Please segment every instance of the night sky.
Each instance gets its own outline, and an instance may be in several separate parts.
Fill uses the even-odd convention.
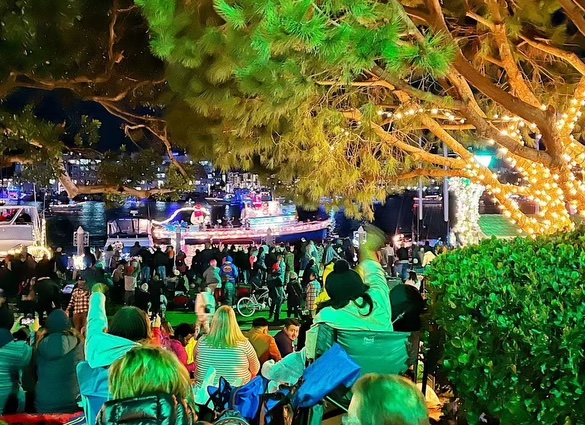
[[[14,112],[19,112],[28,104],[35,104],[35,112],[39,118],[56,123],[67,123],[67,132],[71,139],[78,130],[82,116],[86,115],[93,119],[101,120],[102,126],[100,130],[101,139],[96,149],[100,151],[115,150],[125,143],[130,147],[130,140],[126,138],[122,129],[123,121],[111,115],[97,103],[81,101],[66,90],[56,90],[52,92],[24,89],[9,97],[5,104],[8,109]]]

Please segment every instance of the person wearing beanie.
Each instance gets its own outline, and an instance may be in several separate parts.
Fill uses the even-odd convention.
[[[360,248],[360,254],[361,262],[356,270],[352,270],[347,262],[341,260],[336,262],[331,272],[326,276],[325,287],[330,300],[318,304],[318,311],[314,319],[315,324],[326,324],[335,329],[348,330],[393,331],[390,298],[390,290],[385,277],[385,273],[377,258],[377,252],[385,241],[385,236],[380,230],[369,225],[366,242]]]
[[[84,343],[78,331],[72,327],[68,316],[65,311],[58,309],[50,313],[46,322],[46,328],[39,333],[35,349],[34,364],[38,378],[35,393],[35,406],[37,413],[73,413],[81,410],[77,402],[80,393],[76,371],[77,364],[85,359],[84,352]]]

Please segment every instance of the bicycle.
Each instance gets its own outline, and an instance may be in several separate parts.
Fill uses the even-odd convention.
[[[237,309],[240,315],[244,317],[249,317],[253,315],[257,310],[263,310],[270,307],[271,301],[268,288],[262,287],[255,291],[253,291],[249,297],[242,297],[237,303]]]

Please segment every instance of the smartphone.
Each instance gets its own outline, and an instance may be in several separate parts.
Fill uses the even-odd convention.
[[[34,322],[34,318],[28,317],[24,317],[20,319],[20,325],[23,326],[27,327],[28,326]]]

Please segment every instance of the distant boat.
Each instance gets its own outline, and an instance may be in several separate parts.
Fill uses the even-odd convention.
[[[129,252],[130,248],[137,242],[142,246],[148,247],[153,246],[152,233],[152,225],[150,220],[143,218],[137,216],[137,211],[131,211],[131,217],[125,217],[107,222],[107,239],[105,248],[111,245],[120,247],[122,251]]]
[[[37,208],[33,206],[12,206],[6,205],[0,207],[0,258],[4,258],[9,254],[20,252],[23,247],[31,248],[36,247],[39,255],[49,252],[43,246],[45,238],[44,231],[44,227],[41,223]]]
[[[57,204],[53,204],[49,206],[50,210],[54,213],[58,213],[63,214],[80,212],[83,208],[85,202],[80,202],[78,203],[73,201],[69,203]]]

